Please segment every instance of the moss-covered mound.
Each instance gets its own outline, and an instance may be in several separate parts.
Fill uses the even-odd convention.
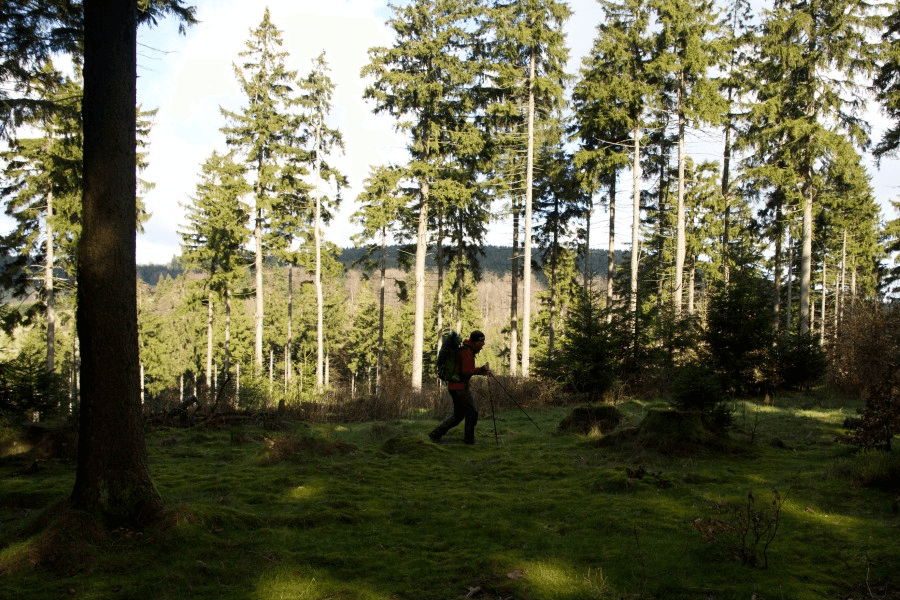
[[[724,449],[728,444],[728,438],[724,434],[711,431],[704,425],[701,413],[693,411],[684,411],[656,409],[649,411],[637,427],[629,427],[605,436],[598,441],[598,445],[604,447],[637,446],[648,449],[654,449],[664,452],[682,455],[693,455],[701,448]]]

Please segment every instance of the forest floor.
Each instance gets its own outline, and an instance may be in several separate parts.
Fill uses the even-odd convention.
[[[734,403],[734,426],[727,436],[660,444],[665,435],[648,435],[639,428],[652,403],[632,402],[618,406],[625,419],[612,433],[588,428],[579,433],[558,429],[573,407],[528,408],[527,414],[513,405],[482,414],[475,446],[462,445],[460,425],[438,445],[425,435],[438,422],[434,418],[361,423],[283,423],[279,431],[251,426],[147,429],[151,474],[168,510],[153,527],[107,529],[63,507],[74,482],[74,461],[54,458],[39,460],[27,452],[0,458],[0,599],[372,599],[446,600],[459,598],[559,600],[628,598],[769,600],[817,598],[851,600],[900,598],[898,486],[900,459],[894,453],[864,453],[835,441],[857,406],[824,393],[780,396],[768,404],[745,401]]]

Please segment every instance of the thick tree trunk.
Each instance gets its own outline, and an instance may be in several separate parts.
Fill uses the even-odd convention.
[[[136,289],[135,241],[136,230],[136,11],[134,3],[111,0],[84,0],[83,205],[82,234],[78,254],[77,327],[82,357],[81,370],[82,397],[79,424],[78,460],[71,504],[119,522],[142,522],[156,515],[163,505],[149,474],[141,411]]]

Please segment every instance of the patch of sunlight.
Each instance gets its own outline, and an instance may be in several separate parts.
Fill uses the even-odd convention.
[[[15,456],[27,453],[33,449],[32,445],[18,440],[14,440],[0,451],[0,457],[6,457]]]
[[[561,599],[576,598],[603,598],[608,595],[612,596],[601,568],[590,568],[584,573],[577,571],[570,566],[545,562],[531,562],[525,564],[524,568],[516,569],[506,576],[512,579],[523,579],[534,596],[549,600],[557,598]]]
[[[324,594],[320,584],[317,580],[314,573],[300,570],[290,570],[284,569],[274,572],[268,572],[260,576],[257,586],[255,597],[258,600],[302,600],[308,598],[322,598]]]
[[[24,541],[11,544],[0,551],[0,573],[8,573],[14,571],[19,567],[31,562],[31,556],[34,544],[30,541]]]
[[[317,497],[321,497],[323,493],[323,488],[318,485],[299,485],[301,486],[294,487],[289,490],[289,497],[296,500],[309,500]]]
[[[389,600],[390,597],[382,593],[375,592],[368,588],[348,587],[347,582],[338,582],[322,575],[307,567],[285,567],[272,571],[268,571],[262,574],[257,583],[256,592],[253,598],[257,600],[297,600],[352,597],[361,600]]]
[[[867,526],[867,519],[835,513],[830,513],[820,510],[812,505],[794,502],[789,497],[785,502],[782,510],[790,514],[796,518],[820,525],[825,525],[835,527],[843,527],[865,529]]]

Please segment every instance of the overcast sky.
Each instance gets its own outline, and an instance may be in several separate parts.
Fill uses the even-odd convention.
[[[390,30],[384,25],[390,13],[384,0],[272,0],[266,4],[241,0],[195,0],[199,24],[189,29],[185,36],[178,35],[174,20],[163,21],[155,30],[144,27],[139,31],[138,100],[144,110],[158,109],[150,136],[149,167],[140,177],[156,186],[144,196],[146,205],[152,215],[137,240],[137,263],[167,263],[180,252],[178,230],[183,227],[183,205],[195,191],[200,166],[213,150],[225,151],[220,107],[237,112],[245,102],[232,69],[252,30],[261,22],[267,4],[274,24],[282,31],[288,67],[303,76],[312,69],[312,59],[324,50],[335,86],[331,124],[343,133],[346,153],[332,160],[350,180],[338,217],[326,229],[325,238],[346,248],[357,229],[349,223],[349,217],[356,209],[355,200],[372,165],[405,162],[405,138],[395,132],[392,118],[372,114],[372,106],[361,98],[366,82],[359,77],[360,70],[368,61],[368,48],[392,44]],[[596,0],[569,0],[574,13],[567,26],[567,41],[571,51],[569,73],[576,73],[593,40],[602,10]],[[879,172],[872,169],[876,193],[881,201],[897,197],[896,161],[888,161]],[[627,235],[631,223],[630,176],[623,176],[618,192],[617,231]],[[696,160],[718,160],[722,148],[693,134],[692,153]],[[607,216],[598,211],[593,220],[592,245],[606,247]],[[486,243],[511,246],[511,230],[506,223],[492,225]],[[0,230],[9,229],[9,219],[0,216]]]

